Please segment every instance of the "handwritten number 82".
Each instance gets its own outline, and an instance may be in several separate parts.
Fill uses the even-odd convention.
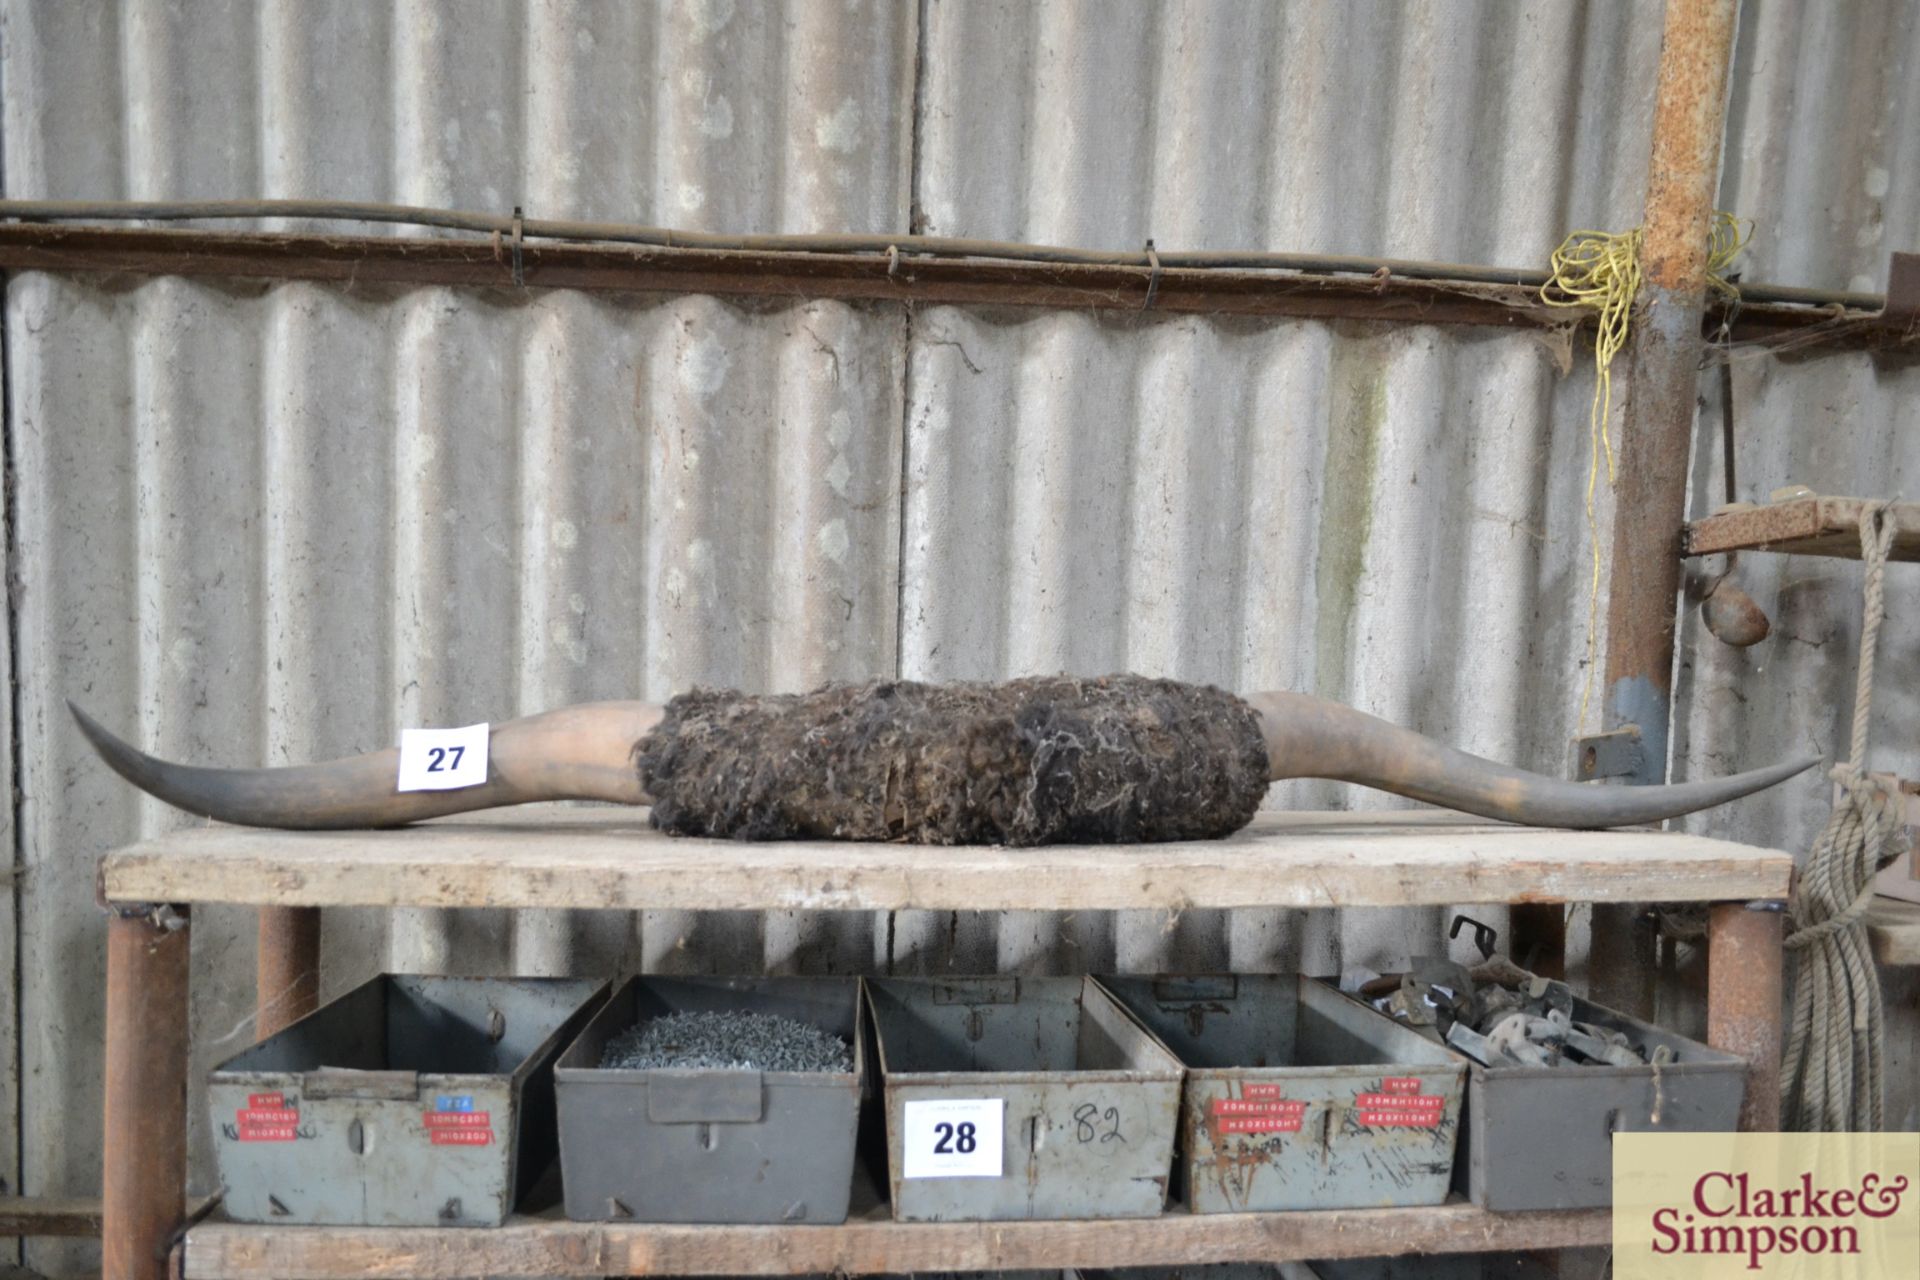
[[[1127,1142],[1120,1129],[1119,1114],[1116,1108],[1108,1107],[1103,1111],[1091,1102],[1080,1105],[1073,1113],[1077,1140],[1082,1143],[1089,1143],[1097,1139],[1103,1144],[1116,1140]],[[1111,1126],[1104,1132],[1100,1132],[1098,1126],[1101,1122]]]

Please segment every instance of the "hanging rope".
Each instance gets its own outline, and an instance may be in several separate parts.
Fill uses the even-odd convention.
[[[1603,566],[1595,501],[1602,457],[1610,490],[1615,482],[1614,452],[1610,437],[1611,363],[1626,344],[1633,305],[1641,284],[1640,257],[1643,230],[1636,228],[1619,234],[1585,230],[1571,232],[1550,257],[1549,279],[1541,286],[1539,296],[1547,306],[1590,309],[1596,312],[1595,362],[1596,382],[1589,420],[1589,472],[1585,495],[1585,511],[1590,543],[1591,575],[1585,672],[1576,731],[1584,732],[1597,659],[1598,605]],[[1750,238],[1733,215],[1722,211],[1714,213],[1706,268],[1708,285],[1717,292],[1736,298],[1739,290],[1725,278],[1726,270]]]
[[[1871,1132],[1883,1129],[1883,1010],[1877,972],[1870,954],[1863,917],[1874,893],[1873,876],[1898,854],[1890,838],[1899,826],[1896,789],[1866,772],[1875,655],[1884,609],[1883,576],[1896,525],[1889,504],[1876,504],[1862,513],[1860,531],[1865,577],[1865,598],[1849,758],[1830,772],[1842,795],[1800,873],[1789,906],[1793,930],[1784,942],[1793,965],[1793,1001],[1782,1083],[1784,1129],[1805,1132]]]

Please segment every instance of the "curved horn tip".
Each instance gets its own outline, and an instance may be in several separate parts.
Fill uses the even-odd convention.
[[[115,772],[144,790],[152,791],[154,783],[148,775],[160,762],[114,734],[69,698],[66,704],[81,731],[95,751]]]
[[[103,755],[110,754],[115,747],[129,751],[134,750],[91,716],[72,699],[66,699],[65,704],[85,737]]]
[[[1766,776],[1771,779],[1765,785],[1775,785],[1823,763],[1826,758],[1822,755],[1812,755],[1797,760],[1785,761],[1773,766],[1767,766],[1750,771],[1754,776]]]

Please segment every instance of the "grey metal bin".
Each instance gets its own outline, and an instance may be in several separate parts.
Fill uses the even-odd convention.
[[[1575,997],[1573,1020],[1618,1028],[1650,1050],[1663,1044],[1673,1050],[1674,1061],[1663,1066],[1489,1067],[1472,1062],[1454,1186],[1476,1205],[1494,1211],[1599,1208],[1611,1205],[1611,1140],[1614,1132],[1730,1131],[1736,1128],[1745,1088],[1745,1060]]]
[[[213,1069],[208,1094],[226,1215],[238,1221],[294,1224],[495,1226],[504,1221],[519,1197],[551,1165],[556,1149],[551,1063],[605,995],[608,983],[585,979],[504,979],[382,975]]]
[[[1175,1193],[1195,1212],[1420,1206],[1443,1202],[1451,1181],[1465,1082],[1466,1064],[1446,1048],[1309,978],[1293,975],[1223,975],[1184,977],[1102,977],[1098,980],[1177,1055],[1188,1070],[1180,1123],[1181,1157],[1176,1169]]]
[[[926,980],[876,979],[867,983],[883,1079],[889,1183],[894,1218],[921,1221],[1139,1217],[1159,1214],[1164,1207],[1182,1072],[1178,1061],[1089,978],[994,978]]]
[[[859,1110],[866,1069],[860,1026],[859,978],[741,977],[640,977],[626,982],[561,1057],[556,1068],[565,1210],[572,1220],[710,1223],[844,1222],[849,1208]],[[604,1069],[599,1066],[608,1040],[641,1021],[677,1012],[729,1010],[779,1015],[811,1024],[849,1040],[855,1060],[852,1073]]]

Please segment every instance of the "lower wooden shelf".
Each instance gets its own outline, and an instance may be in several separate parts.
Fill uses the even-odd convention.
[[[477,1275],[583,1277],[680,1274],[793,1275],[797,1274],[1157,1266],[1528,1250],[1603,1245],[1610,1241],[1610,1210],[1493,1214],[1459,1202],[1434,1207],[1203,1215],[1174,1212],[1150,1219],[895,1224],[878,1211],[843,1225],[736,1226],[578,1223],[539,1217],[516,1217],[498,1229],[253,1226],[209,1221],[191,1229],[185,1239],[184,1276],[254,1280],[384,1277],[451,1278]]]

